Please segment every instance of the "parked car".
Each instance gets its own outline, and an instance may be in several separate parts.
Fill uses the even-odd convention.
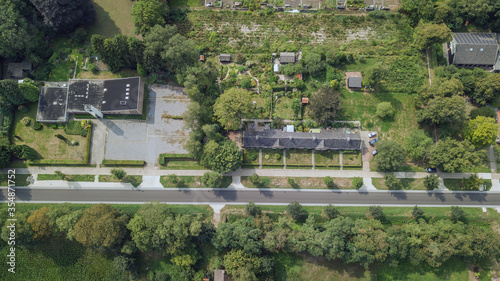
[[[284,5],[286,8],[291,7],[291,4],[286,4]]]
[[[369,11],[374,11],[375,9],[374,5],[371,5],[365,8],[367,9],[364,10]]]
[[[369,142],[370,145],[374,146],[375,143],[378,142],[378,138],[374,138],[376,139],[373,139],[370,141]]]
[[[372,151],[372,155],[375,156],[378,152],[379,151],[376,150]]]
[[[368,137],[371,138],[376,136],[378,134],[376,132],[372,132],[368,134]]]
[[[437,170],[436,168],[426,168],[426,172],[430,173],[434,173],[438,171]]]
[[[205,5],[208,7],[212,7],[215,5],[211,2],[210,2]]]
[[[381,5],[380,10],[390,11],[390,9],[391,8],[382,6]]]

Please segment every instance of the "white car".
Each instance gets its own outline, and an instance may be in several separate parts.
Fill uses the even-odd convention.
[[[368,134],[368,137],[371,138],[376,136],[378,134],[376,132],[372,132]]]
[[[372,151],[372,155],[375,156],[378,152],[379,151],[376,150]]]

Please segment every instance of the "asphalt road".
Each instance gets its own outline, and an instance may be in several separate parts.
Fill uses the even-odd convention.
[[[240,190],[236,189],[212,190],[180,190],[176,189],[146,190],[98,190],[76,189],[16,189],[16,202],[37,202],[58,203],[62,202],[85,203],[142,203],[152,201],[171,203],[198,204],[242,204],[251,201],[262,204],[287,204],[293,201],[297,201],[302,204],[319,205],[323,204],[346,205],[397,205],[446,206],[455,205],[468,206],[500,207],[500,193],[470,192],[397,192],[381,191],[371,192],[320,190],[273,190],[269,189],[261,190]],[[5,202],[7,198],[7,189],[0,189],[0,202]]]

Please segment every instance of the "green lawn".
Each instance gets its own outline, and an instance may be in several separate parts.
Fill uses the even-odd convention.
[[[283,150],[277,149],[276,150],[270,149],[263,149],[262,152],[262,165],[265,166],[274,166],[274,168],[278,168],[283,167]]]
[[[96,11],[96,20],[90,29],[89,34],[99,34],[108,37],[112,37],[117,34],[121,34],[125,35],[134,36],[135,28],[132,19],[131,12],[134,1],[126,0],[93,0],[94,7]]]
[[[286,150],[286,165],[295,166],[312,166],[312,152],[308,150],[288,149],[290,150]]]
[[[160,166],[160,169],[173,170],[202,170],[206,169],[206,168],[199,164],[200,163],[196,160],[188,161],[190,160],[183,160],[179,161],[171,160]]]
[[[200,177],[190,176],[177,176],[177,182],[173,182],[169,180],[168,176],[161,176],[160,181],[161,184],[166,188],[203,188],[206,186],[203,186],[200,180]],[[226,188],[230,185],[232,181],[232,177],[228,176],[223,176],[223,183],[222,188]]]
[[[246,149],[244,150],[243,151],[243,165],[246,166],[259,166],[259,150],[257,149]]]
[[[361,158],[362,160],[361,153],[359,152],[355,153],[343,153],[342,160],[343,165],[354,166],[361,166],[362,164]]]
[[[328,151],[315,151],[314,155],[315,161],[315,167],[319,167],[323,166],[327,167],[336,166],[340,166],[340,159],[339,152],[335,151],[331,151],[327,150]]]
[[[16,174],[14,179],[13,180],[12,178],[10,183],[12,187],[13,183],[12,185],[13,181],[15,184],[15,186],[26,186],[28,185],[27,178],[31,176],[31,174]],[[8,186],[9,184],[8,180],[7,175],[2,175],[1,177],[0,186]]]
[[[426,189],[423,184],[424,180],[425,179],[414,179],[406,178],[404,179],[400,179],[402,185],[402,189],[407,190],[426,190]],[[386,190],[390,189],[385,185],[385,179],[383,178],[372,178],[372,184],[378,189]]]
[[[96,176],[92,175],[65,175],[64,180],[67,181],[89,182],[94,182]],[[61,179],[58,175],[54,174],[38,174],[37,179],[38,180],[61,180]]]
[[[111,175],[99,175],[98,179],[100,183],[101,182],[116,182],[131,183],[134,187],[138,187],[142,182],[142,175],[126,175],[122,180],[118,180],[115,176]]]
[[[29,146],[36,150],[40,158],[48,159],[67,160],[84,160],[86,143],[85,137],[78,135],[69,135],[64,132],[64,129],[54,129],[49,126],[45,126],[45,124],[41,130],[35,130],[30,126],[26,126],[21,123],[20,120],[27,116],[31,119],[31,124],[35,123],[38,103],[33,103],[28,105],[29,112],[23,113],[17,110],[14,118],[13,140],[14,144],[20,145],[24,144]],[[64,141],[56,137],[55,134],[61,134],[69,141]],[[75,146],[68,142],[75,140],[80,144]]]
[[[284,177],[260,177],[263,183],[262,187],[269,188],[283,188],[306,189],[328,189],[322,178],[306,177],[293,177],[294,183],[292,184],[288,183],[288,178]],[[335,183],[335,189],[354,189],[351,178],[333,178]],[[250,182],[249,177],[241,177],[241,182],[245,187],[252,188],[258,188]]]
[[[455,190],[459,191],[461,190],[465,190],[465,188],[463,184],[463,180],[461,179],[444,179],[444,185],[450,190]],[[485,191],[490,189],[492,185],[491,180],[485,179],[483,181],[486,187]]]
[[[379,140],[393,139],[399,143],[403,143],[410,133],[419,128],[416,119],[416,112],[414,99],[413,95],[394,93],[377,93],[371,92],[367,93],[357,92],[350,93],[347,91],[343,91],[344,113],[341,120],[360,120],[364,130],[377,131]],[[392,120],[383,120],[376,116],[376,105],[381,102],[390,102],[395,109],[396,113]]]
[[[366,70],[366,68],[367,68],[373,65],[377,62],[377,59],[375,58],[366,58],[364,63],[357,60],[353,63],[347,65],[343,67],[343,71],[344,70],[347,72],[362,72]]]
[[[197,0],[172,0],[168,2],[169,7],[175,8],[188,7],[196,7],[203,6],[204,2],[205,1]]]
[[[294,113],[292,109],[292,99],[287,97],[281,97],[275,102],[274,103],[273,114],[276,114],[277,117],[280,117],[286,120],[291,120],[294,115]],[[280,101],[279,103],[277,102]]]

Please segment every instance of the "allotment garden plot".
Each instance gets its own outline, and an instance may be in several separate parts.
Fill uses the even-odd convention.
[[[132,120],[101,120],[107,125],[107,132],[105,152],[105,159],[112,160],[145,160],[148,164],[156,163],[160,153],[188,153],[183,147],[188,138],[189,131],[185,129],[183,120],[178,118],[187,110],[189,100],[180,88],[176,88],[168,86],[154,85],[150,92],[148,101],[148,115],[146,121]]]

